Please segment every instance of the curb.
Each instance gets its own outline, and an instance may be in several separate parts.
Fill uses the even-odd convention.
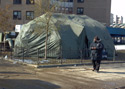
[[[73,66],[79,66],[88,65],[92,65],[92,63],[83,63],[81,64],[68,64],[56,65],[38,65],[37,68],[47,68],[56,67],[60,67]],[[108,62],[103,62],[100,64],[114,64],[121,63],[125,63],[125,61],[121,61],[111,62],[106,61]]]
[[[17,63],[29,66],[37,68],[48,68],[57,67],[61,67],[74,66],[79,66],[88,65],[92,65],[92,63],[91,62],[87,63],[75,64],[66,64],[52,65],[41,65],[33,64],[29,64],[24,62],[18,61],[16,61]],[[102,64],[114,64],[121,63],[125,63],[125,61],[102,61],[101,65]],[[11,59],[6,59],[11,62],[15,62],[15,61]],[[5,58],[4,60],[6,60]]]
[[[83,64],[68,64],[56,65],[40,65],[36,67],[39,68],[47,68],[56,67],[60,67],[73,66],[81,66],[86,64],[87,65],[91,65],[91,63],[85,63]]]
[[[19,63],[20,64],[29,66],[37,68],[39,66],[35,64],[30,64],[23,62],[19,61],[15,61],[11,59],[7,59],[7,61]],[[6,60],[5,58],[4,60]]]

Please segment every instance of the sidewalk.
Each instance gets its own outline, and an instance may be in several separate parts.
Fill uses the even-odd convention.
[[[19,63],[24,65],[31,66],[37,68],[47,68],[56,67],[60,67],[73,66],[79,66],[88,65],[92,65],[91,60],[90,59],[84,60],[82,60],[82,63],[71,63],[73,64],[69,63],[71,64],[66,63],[68,64],[64,63],[66,64],[62,63],[62,64],[60,63],[56,64],[52,64],[51,63],[49,64],[50,63],[46,64],[43,63],[42,65],[42,63],[38,65],[38,64],[27,63],[22,61],[20,61],[9,59],[5,59],[3,60],[7,60],[14,63],[15,65],[15,63]],[[101,64],[110,64],[121,63],[125,63],[125,60],[113,60],[115,61],[109,60],[102,60]]]
[[[88,65],[92,65],[91,60],[88,62],[88,59],[86,63],[84,60],[84,63],[74,64],[65,64],[51,65],[38,65],[37,68],[45,68],[56,67],[60,67],[73,66],[79,66]],[[110,64],[121,63],[125,63],[125,59],[124,61],[102,61],[101,64]]]
[[[100,68],[100,72],[98,73],[91,70],[92,68],[91,61],[87,62],[90,63],[88,66],[86,62],[84,66],[78,66],[74,65],[74,66],[60,67],[42,68],[35,68],[27,66],[17,63],[14,64],[12,61],[10,62],[7,60],[0,60],[0,89],[2,88],[7,89],[121,89],[118,87],[125,87],[125,63],[121,63],[121,61],[117,61],[113,62],[109,61],[103,61]],[[81,65],[83,65],[82,63]]]

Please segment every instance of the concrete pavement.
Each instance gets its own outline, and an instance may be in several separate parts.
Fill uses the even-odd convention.
[[[17,64],[19,63],[13,64],[13,63],[6,60],[0,60],[0,89],[40,89],[116,89],[120,87],[124,87],[125,87],[125,63],[105,64],[101,64],[100,73],[93,72],[92,70],[92,66],[90,65],[79,66],[63,67],[45,68],[38,68],[30,67],[25,65]],[[123,89],[125,88],[121,88]]]

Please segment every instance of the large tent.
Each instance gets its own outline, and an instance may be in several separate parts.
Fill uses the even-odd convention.
[[[71,58],[73,59],[80,58],[81,54],[82,54],[84,58],[85,56],[89,57],[89,53],[90,53],[89,47],[93,40],[94,36],[96,36],[96,35],[101,39],[104,46],[108,53],[108,57],[112,58],[114,53],[114,45],[111,37],[104,25],[103,25],[99,22],[85,15],[75,15],[57,14],[53,14],[51,18],[49,29],[49,32],[47,46],[47,57],[56,58],[61,58],[59,57],[66,58]],[[29,55],[33,57],[37,56],[38,52],[40,57],[44,57],[45,44],[46,36],[46,30],[45,32],[46,23],[45,25],[46,19],[46,14],[45,14],[41,16],[22,26],[21,32],[19,34],[15,41],[15,55],[21,56],[22,55],[28,56]],[[23,48],[25,48],[24,50],[20,50]],[[39,48],[39,52],[38,50]]]

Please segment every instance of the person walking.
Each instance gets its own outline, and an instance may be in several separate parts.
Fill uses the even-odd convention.
[[[93,40],[93,41],[90,46],[91,54],[90,54],[93,66],[93,71],[99,72],[100,65],[102,58],[102,51],[104,47],[102,43],[101,42],[101,41],[98,36],[95,36]]]

